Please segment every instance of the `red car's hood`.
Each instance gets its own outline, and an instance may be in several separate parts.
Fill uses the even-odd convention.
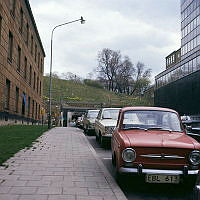
[[[145,147],[159,147],[176,148],[180,148],[195,149],[196,144],[197,142],[192,138],[183,133],[176,132],[162,131],[150,131],[152,130],[145,131],[137,130],[131,131],[133,130],[129,130],[123,133],[124,137],[129,140],[130,146]]]

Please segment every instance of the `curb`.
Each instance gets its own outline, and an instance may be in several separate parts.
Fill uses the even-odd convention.
[[[84,134],[80,131],[82,134],[82,138],[84,139],[88,146],[90,150],[94,156],[97,162],[97,163],[101,169],[103,173],[105,178],[110,186],[113,192],[116,197],[117,200],[128,200],[120,188],[117,184],[115,180],[110,174],[108,170],[105,166],[101,160],[98,156],[96,152],[92,146],[89,142]]]

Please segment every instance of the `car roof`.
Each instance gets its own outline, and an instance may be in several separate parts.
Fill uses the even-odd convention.
[[[150,107],[140,106],[137,106],[133,107],[125,107],[120,110],[123,112],[131,110],[144,110],[159,111],[165,111],[178,113],[176,111],[168,108],[156,107]]]
[[[110,109],[111,110],[118,110],[116,109],[120,110],[122,108],[102,108],[102,110]]]
[[[99,109],[96,109],[92,110],[88,110],[88,112],[95,111],[99,111]]]

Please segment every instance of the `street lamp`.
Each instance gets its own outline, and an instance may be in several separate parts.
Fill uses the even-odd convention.
[[[48,120],[48,129],[52,128],[51,127],[51,103],[52,97],[51,93],[52,83],[52,60],[53,48],[52,50],[53,44],[53,34],[55,29],[61,26],[62,26],[76,22],[80,21],[82,25],[83,23],[84,25],[85,21],[81,15],[81,18],[73,21],[68,22],[61,24],[58,25],[54,27],[51,33],[51,45],[50,49],[51,47],[50,54],[50,68],[49,83],[49,105]]]

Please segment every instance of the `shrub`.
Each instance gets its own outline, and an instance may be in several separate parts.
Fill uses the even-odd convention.
[[[103,89],[103,88],[102,84],[95,80],[88,79],[84,79],[84,83],[85,85],[97,88]]]

